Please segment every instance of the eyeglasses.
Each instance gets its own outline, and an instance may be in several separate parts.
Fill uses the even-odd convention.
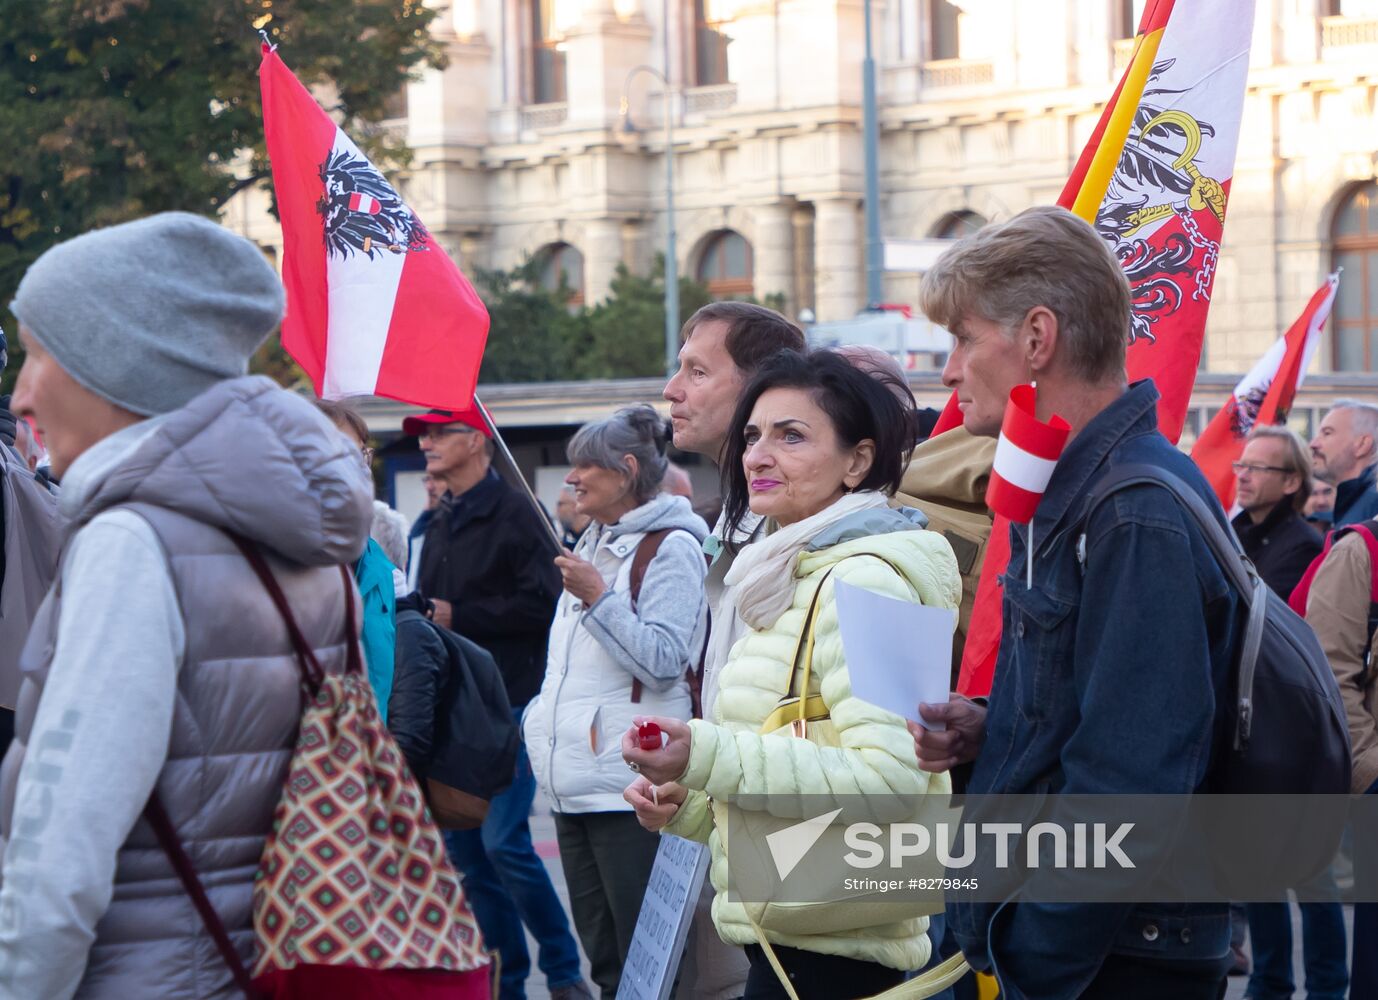
[[[434,425],[425,428],[417,434],[418,441],[423,443],[428,440],[439,440],[449,435],[475,433],[474,429],[464,425]]]
[[[1282,474],[1290,473],[1292,470],[1282,467],[1270,466],[1247,463],[1239,461],[1232,462],[1232,468],[1237,476],[1246,472],[1255,475],[1265,472],[1274,472]]]
[[[372,465],[375,453],[375,449],[368,446],[362,446],[361,449],[366,464]]]

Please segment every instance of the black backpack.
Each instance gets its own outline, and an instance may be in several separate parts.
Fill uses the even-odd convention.
[[[1347,795],[1350,789],[1351,751],[1345,710],[1334,674],[1314,632],[1261,578],[1243,552],[1236,536],[1196,491],[1171,472],[1151,465],[1132,464],[1113,468],[1096,486],[1087,503],[1084,526],[1100,503],[1119,491],[1138,484],[1156,484],[1169,490],[1196,523],[1225,575],[1243,598],[1247,610],[1230,689],[1222,694],[1224,727],[1209,781],[1209,791],[1230,793]],[[1085,526],[1078,552],[1085,553]]]
[[[510,706],[503,677],[492,655],[475,643],[416,614],[415,622],[433,631],[444,645],[447,661],[444,680],[436,692],[432,749],[423,782],[434,818],[441,829],[472,829],[483,823],[489,802],[512,784],[521,736]]]

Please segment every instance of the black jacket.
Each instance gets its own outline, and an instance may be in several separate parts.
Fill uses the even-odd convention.
[[[511,783],[520,736],[499,673],[490,656],[477,645],[427,620],[415,609],[418,603],[408,599],[398,604],[394,681],[389,701],[388,726],[414,775],[423,783],[429,776],[488,800]]]
[[[1232,524],[1245,552],[1267,584],[1286,601],[1313,560],[1322,550],[1323,540],[1314,528],[1293,508],[1288,498],[1278,503],[1262,522],[1254,525],[1247,512],[1242,512],[1233,519]]]
[[[544,675],[548,634],[562,585],[549,535],[526,499],[491,471],[486,478],[457,498],[447,494],[427,528],[416,587],[427,598],[445,600],[453,606],[452,629],[491,652],[504,676],[511,705],[520,709],[538,692]]]

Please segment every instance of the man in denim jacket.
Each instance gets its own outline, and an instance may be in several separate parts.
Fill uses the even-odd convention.
[[[957,395],[969,432],[997,437],[1010,389],[1035,380],[1040,420],[1056,412],[1073,430],[1035,515],[1033,588],[1025,586],[1026,528],[1011,528],[1011,571],[1003,579],[1003,633],[988,710],[955,694],[947,704],[921,708],[926,719],[947,721],[946,733],[916,732],[920,761],[935,772],[973,761],[968,793],[1191,793],[1207,782],[1220,699],[1231,665],[1239,619],[1237,600],[1190,515],[1162,487],[1139,484],[1116,494],[1086,523],[1086,500],[1096,485],[1114,466],[1146,462],[1172,471],[1214,505],[1214,495],[1194,465],[1159,432],[1153,382],[1126,383],[1125,358],[1131,311],[1129,286],[1118,263],[1091,227],[1061,208],[1036,208],[980,232],[950,249],[924,279],[923,300],[927,315],[953,332],[955,345],[942,377]],[[1005,998],[1214,998],[1230,962],[1227,905],[977,903],[953,901],[948,911],[957,941],[974,967],[997,975]],[[1084,562],[1077,550],[1085,533]]]

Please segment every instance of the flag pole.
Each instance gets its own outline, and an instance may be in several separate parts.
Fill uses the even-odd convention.
[[[475,393],[474,398],[475,407],[482,417],[501,456],[520,485],[523,493],[546,530],[545,535],[553,544],[557,553],[563,552],[565,547],[562,539],[555,529],[554,525],[518,466],[515,459],[486,408]]]

